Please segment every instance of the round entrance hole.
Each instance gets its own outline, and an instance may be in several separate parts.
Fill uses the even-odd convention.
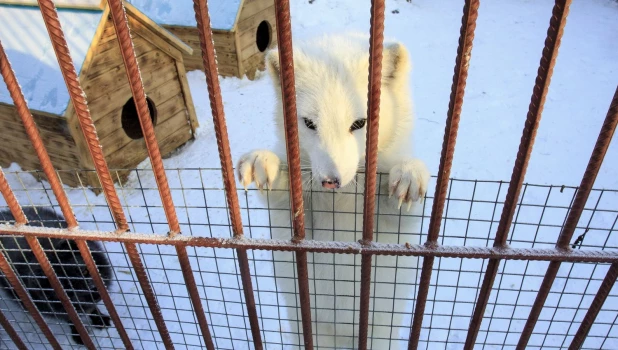
[[[264,52],[269,46],[271,42],[271,26],[268,21],[264,20],[258,25],[256,35],[256,44],[260,52]]]
[[[132,139],[138,139],[143,138],[143,134],[134,100],[132,96],[125,104],[122,109],[121,120],[122,127],[128,137]],[[146,97],[148,107],[153,126],[156,126],[157,116],[157,112],[154,103],[150,98]]]

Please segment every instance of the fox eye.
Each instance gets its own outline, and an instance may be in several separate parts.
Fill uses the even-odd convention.
[[[312,130],[316,130],[317,127],[312,120],[305,118],[303,118],[305,124],[307,128],[311,129]]]
[[[350,128],[350,132],[363,128],[366,124],[366,119],[359,119],[355,121],[354,121]]]

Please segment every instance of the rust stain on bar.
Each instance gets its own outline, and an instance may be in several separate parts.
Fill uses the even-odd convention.
[[[89,349],[95,350],[96,348],[92,340],[66,292],[64,290],[61,283],[58,279],[54,270],[37,238],[33,237],[26,237],[26,240],[31,248],[32,252],[41,266],[41,269],[49,281],[56,295],[62,304],[69,318],[75,327],[85,346]]]
[[[180,229],[177,216],[168,183],[159,148],[147,103],[143,85],[131,37],[130,30],[124,7],[121,0],[108,0],[109,9],[116,34],[131,90],[138,114],[141,127],[157,185],[168,224],[170,228],[170,235],[174,235],[180,233]]]
[[[24,126],[26,132],[31,142],[52,190],[61,208],[69,228],[73,228],[79,225],[72,210],[71,206],[46,149],[44,145],[33,117],[29,110],[25,99],[7,56],[0,41],[0,70]],[[110,315],[124,344],[127,349],[132,349],[131,343],[113,303],[99,274],[98,270],[91,254],[85,242],[81,241],[76,242],[91,276]]]
[[[292,37],[289,0],[276,0],[275,5],[275,10],[280,73],[280,81],[282,96],[281,100],[283,109],[288,170],[293,233],[293,242],[300,242],[305,239],[305,223],[300,155],[295,84]],[[296,255],[296,265],[298,276],[299,297],[301,306],[301,314],[303,333],[303,340],[305,349],[313,350],[313,336],[312,331],[307,259],[306,252],[298,251]]]
[[[219,83],[217,65],[208,9],[206,1],[194,0],[194,9],[203,61],[209,98],[213,117],[213,121],[222,170],[222,174],[234,237],[239,238],[244,237],[239,203],[234,178],[234,173],[222,99]],[[237,249],[238,261],[250,325],[255,349],[258,350],[263,348],[250,272],[247,253],[245,249]],[[203,335],[206,330],[202,329]]]
[[[363,235],[362,240],[363,244],[370,244],[373,240],[375,199],[377,175],[379,121],[381,89],[383,43],[384,39],[384,19],[385,5],[384,0],[372,0],[371,5],[370,30],[369,63],[367,118],[366,160],[365,165],[366,169],[363,214]],[[359,350],[366,350],[367,346],[371,275],[371,255],[363,255],[361,262],[361,279],[359,325]]]
[[[15,330],[12,326],[10,322],[0,310],[0,324],[4,329],[17,347],[18,349],[22,350],[26,350],[28,349],[23,342]]]
[[[618,123],[618,88],[617,88],[593,150],[588,164],[579,187],[578,188],[575,199],[568,213],[568,215],[557,242],[556,247],[560,249],[569,249],[569,245],[587,201],[612,139]],[[521,350],[525,349],[531,336],[560,267],[561,262],[551,262],[546,273],[521,335],[516,349]]]
[[[581,349],[591,327],[615,283],[618,276],[618,263],[613,263],[610,267],[602,283],[576,333],[568,350],[577,350]]]
[[[12,214],[15,219],[17,225],[19,226],[23,225],[27,223],[27,219],[24,214],[21,207],[18,202],[6,179],[4,172],[0,166],[0,190]]]
[[[452,85],[441,156],[435,194],[429,227],[427,245],[437,245],[448,187],[460,118],[464,97],[466,82],[473,43],[480,0],[466,0],[463,9],[463,15]],[[433,266],[434,257],[425,257],[423,264],[418,295],[414,311],[414,316],[408,346],[408,350],[416,350],[418,346]]]
[[[133,346],[121,320],[106,288],[105,289],[105,284],[100,274],[97,266],[93,258],[90,250],[85,240],[76,240],[76,243],[87,267],[89,273],[92,278],[99,293],[119,335],[122,340],[124,345],[127,350],[132,350]]]
[[[549,87],[568,13],[571,0],[556,0],[553,9],[542,55],[521,140],[514,166],[511,179],[494,242],[496,248],[505,246],[519,197],[536,134],[541,117],[544,104]],[[500,259],[492,259],[489,263],[470,324],[464,349],[471,350],[474,346],[491,291],[493,283],[500,263]]]
[[[64,79],[74,108],[91,155],[108,204],[110,207],[119,231],[125,231],[129,228],[111,177],[111,175],[100,144],[87,104],[85,94],[81,87],[58,17],[54,4],[51,0],[38,0],[42,16],[49,34]]]
[[[53,349],[57,350],[61,350],[62,348],[55,337],[53,333],[46,322],[18,277],[12,269],[4,254],[0,253],[0,269],[13,288],[18,297],[19,297],[25,308],[32,317],[41,330],[43,334],[49,342]]]
[[[205,313],[199,294],[193,273],[187,253],[187,247],[176,246],[176,249],[184,279],[185,280],[190,298],[195,311],[205,344],[208,350],[215,350],[214,344],[212,338],[205,315]]]
[[[164,320],[154,292],[149,282],[144,265],[143,264],[136,246],[134,243],[124,243],[129,257],[150,310],[154,319],[156,325],[166,349],[174,349],[174,346]]]
[[[610,250],[573,250],[530,248],[505,248],[462,246],[446,246],[428,247],[424,245],[382,243],[373,242],[369,245],[363,244],[357,242],[304,240],[300,242],[289,240],[234,238],[225,239],[221,238],[176,236],[171,238],[166,235],[158,235],[139,233],[127,233],[119,234],[115,232],[89,231],[76,229],[72,230],[24,226],[17,226],[0,224],[0,235],[13,235],[29,237],[40,237],[93,240],[137,244],[149,244],[232,249],[280,251],[299,251],[323,253],[373,255],[436,257],[482,259],[495,259],[541,261],[581,262],[598,263],[618,263],[618,251]]]

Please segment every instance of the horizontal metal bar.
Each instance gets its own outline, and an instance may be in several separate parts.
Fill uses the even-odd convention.
[[[493,259],[545,261],[608,263],[618,263],[618,250],[578,250],[550,248],[546,249],[532,248],[515,248],[456,246],[443,246],[431,247],[423,245],[378,243],[362,244],[358,242],[326,241],[307,240],[296,242],[289,240],[234,238],[190,237],[181,235],[173,236],[138,233],[119,233],[107,231],[92,231],[76,229],[71,230],[28,226],[0,225],[0,235],[11,235],[44,237],[68,239],[77,239],[122,242],[123,243],[173,245],[233,249],[243,249],[281,251],[299,251],[344,254],[416,256],[429,256],[451,258]]]

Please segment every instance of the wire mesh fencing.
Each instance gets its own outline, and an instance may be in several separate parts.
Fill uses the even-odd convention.
[[[200,297],[204,304],[216,349],[249,349],[254,347],[235,250],[222,248],[190,247],[188,252]],[[472,312],[480,289],[487,260],[456,258],[437,258],[434,263],[435,276],[430,283],[425,316],[420,339],[421,348],[458,348],[464,345]],[[249,262],[263,347],[270,349],[303,348],[300,304],[289,305],[284,295],[294,288],[297,277],[294,267],[295,257],[292,252],[249,250]],[[508,260],[497,275],[476,345],[488,349],[512,348],[516,345],[548,265],[547,261]],[[531,347],[564,348],[573,337],[609,267],[606,263],[563,263],[530,343]],[[450,179],[440,239],[440,245],[483,247],[490,245],[506,196],[507,182]],[[232,231],[219,169],[166,169],[183,236],[229,238]],[[199,348],[205,346],[191,304],[174,246],[170,244],[138,244],[138,248],[175,348]],[[550,248],[554,246],[576,193],[576,187],[527,184],[523,186],[508,243],[513,248]],[[124,246],[120,242],[106,241],[102,245],[106,260],[111,272],[107,279],[111,282],[108,291],[135,348],[162,347],[162,341]],[[394,328],[388,347],[406,346],[422,266],[411,257],[376,256],[373,265],[377,277],[370,286],[394,307],[387,328],[399,317],[408,327]],[[162,236],[167,226],[162,206],[154,204],[158,191],[150,169],[131,169],[130,177],[116,185],[131,232]],[[617,208],[618,190],[593,189],[585,207],[572,244],[575,250],[615,250],[618,246]],[[358,331],[360,255],[331,254],[319,262],[343,270],[348,277],[340,280],[332,295],[332,309],[350,299],[353,306],[336,321],[341,343],[351,334],[350,329]],[[277,238],[276,230],[291,231],[291,223],[274,226],[270,220],[272,210],[259,199],[259,190],[237,190],[246,238],[259,240]],[[95,231],[113,231],[115,227],[112,215],[103,197],[94,195],[90,188],[74,188],[67,191],[81,229]],[[25,211],[50,209],[59,213],[59,206],[41,172],[6,172],[8,181],[22,185],[12,189]],[[48,343],[8,287],[0,309],[30,347],[49,347]],[[612,290],[582,349],[611,348],[618,339],[613,330],[618,310],[612,302],[618,293]],[[41,305],[52,303],[43,296],[37,304],[63,348],[79,348],[71,338],[79,335],[61,317],[67,318],[62,306],[46,307]],[[392,220],[414,220],[419,242],[426,241],[434,198],[429,195],[418,212],[409,212],[404,208],[392,214]],[[96,348],[123,348],[122,340],[113,327],[98,326],[90,321],[90,332]],[[325,212],[333,218],[328,224],[317,222],[323,230],[337,233],[336,241],[356,243],[363,234],[338,225],[337,216]],[[316,285],[335,284],[333,276],[314,276],[311,269],[314,253],[308,253],[310,294],[313,316],[329,311],[315,308]],[[358,201],[358,208],[349,214],[362,217],[362,180],[357,177],[356,186],[346,190]],[[375,234],[392,237],[386,241],[405,245],[411,236],[400,232],[382,232],[378,226]],[[5,241],[15,236],[2,236],[3,249],[8,256],[27,254],[29,247],[21,245],[8,250]],[[92,283],[79,273],[59,275],[60,279],[79,281],[84,287]],[[48,254],[77,254],[76,248],[53,249],[40,238]],[[321,331],[316,329],[314,346],[322,349]],[[7,332],[0,339],[9,348],[15,348]],[[54,217],[49,223],[57,227],[67,226],[63,220]],[[404,296],[397,287],[409,286],[414,294]],[[15,270],[28,265],[22,261],[9,261]],[[41,225],[44,220],[35,215],[30,220],[32,225]],[[91,310],[78,310],[83,315],[100,316]],[[100,303],[86,299],[79,307]],[[377,200],[388,197],[388,193],[377,193]],[[3,202],[0,213],[7,214],[7,206]],[[39,266],[35,260],[30,262],[32,269]],[[65,261],[62,265],[69,269],[73,264]],[[74,283],[68,290],[80,291]],[[370,316],[380,311],[370,307]],[[397,273],[387,274],[395,265]],[[11,223],[11,216],[1,218]],[[308,232],[314,228],[309,221]],[[32,290],[42,289],[34,284]]]

